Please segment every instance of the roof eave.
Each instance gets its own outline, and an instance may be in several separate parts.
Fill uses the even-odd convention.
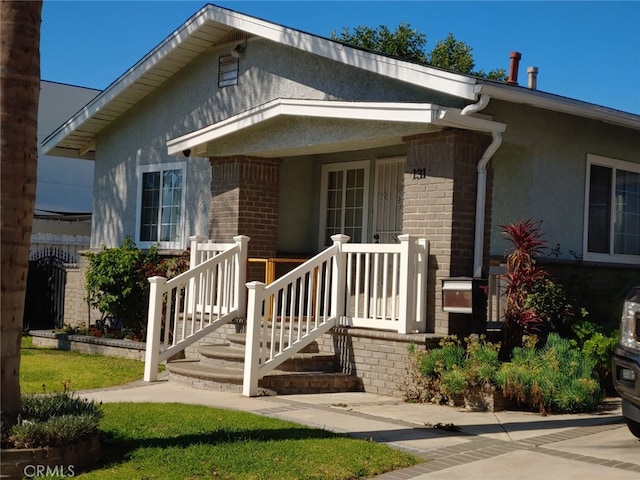
[[[480,81],[476,88],[478,94],[485,94],[495,99],[521,104],[596,120],[640,131],[640,116],[633,114],[565,97],[536,90],[531,90],[524,87],[518,87],[493,83],[489,84]]]
[[[206,156],[208,144],[244,129],[250,128],[278,117],[286,116],[312,118],[326,118],[346,120],[409,123],[431,125],[441,128],[446,127],[462,128],[482,132],[502,132],[507,128],[505,124],[477,117],[461,114],[461,110],[425,103],[347,102],[339,101],[285,99],[278,99],[196,131],[168,141],[167,146],[169,155],[183,155],[186,150],[195,156]]]

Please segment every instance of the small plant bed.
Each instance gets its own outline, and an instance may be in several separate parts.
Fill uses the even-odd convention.
[[[10,427],[2,426],[1,442],[2,446],[0,472],[2,478],[19,478],[37,476],[62,476],[73,476],[96,463],[100,457],[100,445],[98,435],[98,427],[102,412],[100,406],[94,402],[79,398],[67,392],[42,395],[22,395],[22,410],[15,424]]]
[[[62,446],[96,433],[102,413],[99,405],[94,402],[79,398],[68,392],[39,395],[22,395],[22,410],[17,423],[8,429],[2,428],[2,448],[26,448]]]
[[[194,405],[142,403],[115,403],[103,405],[104,417],[101,423],[102,465],[81,477],[88,479],[105,479],[160,478],[165,479],[210,478],[231,480],[258,479],[264,480],[311,479],[341,480],[366,478],[422,462],[419,458],[374,442],[357,439],[276,419],[246,413]]]
[[[23,336],[22,340],[20,377],[21,391],[25,393],[61,392],[72,389],[76,391],[122,385],[142,378],[144,370],[144,362],[124,358],[80,353],[75,351],[66,351],[48,348],[33,347],[32,337]]]
[[[475,410],[495,410],[513,408],[538,411],[542,414],[590,412],[598,409],[604,397],[595,369],[597,361],[570,341],[553,332],[542,347],[536,347],[537,337],[528,337],[524,346],[514,348],[511,361],[501,363],[498,359],[500,345],[487,342],[482,337],[472,336],[461,342],[454,336],[443,339],[441,347],[423,352],[410,349],[413,367],[413,388],[406,389],[405,400],[462,406]]]
[[[440,343],[440,348],[431,349],[424,352],[418,352],[411,346],[409,350],[412,363],[413,386],[405,392],[405,400],[446,404],[453,406],[464,406],[473,410],[504,410],[501,393],[497,388],[496,378],[500,365],[498,357],[500,345],[487,342],[484,337],[473,335],[464,339],[464,344],[455,336],[445,337]]]

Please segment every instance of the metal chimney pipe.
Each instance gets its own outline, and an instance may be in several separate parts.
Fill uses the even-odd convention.
[[[506,82],[507,84],[512,85],[518,85],[517,81],[518,73],[519,62],[521,58],[521,53],[515,51],[510,53],[510,68],[508,80]]]
[[[528,88],[534,90],[538,89],[537,88],[537,82],[538,68],[533,66],[531,66],[527,68],[528,78]]]

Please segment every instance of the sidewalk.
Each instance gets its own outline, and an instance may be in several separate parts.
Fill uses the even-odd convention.
[[[425,463],[378,476],[375,480],[483,479],[577,479],[620,480],[640,478],[640,442],[627,429],[620,414],[620,399],[611,399],[604,411],[592,414],[542,416],[534,413],[512,411],[492,413],[470,412],[452,407],[404,403],[399,399],[367,393],[342,393],[246,398],[237,393],[196,389],[162,380],[151,384],[140,381],[127,386],[79,393],[82,397],[104,402],[177,402],[240,410],[282,419],[368,439],[411,452],[425,459]]]

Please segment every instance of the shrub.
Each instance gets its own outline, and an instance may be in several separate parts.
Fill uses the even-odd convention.
[[[130,237],[126,237],[120,247],[114,248],[103,247],[99,253],[88,253],[89,265],[86,274],[87,298],[91,306],[98,309],[105,317],[110,317],[113,321],[131,332],[142,332],[146,323],[149,287],[148,278],[152,276],[162,276],[170,278],[188,269],[188,261],[186,255],[174,258],[161,259],[155,246],[145,253],[138,249]],[[102,334],[114,335],[114,333],[108,332],[101,325]]]
[[[576,338],[574,342],[582,351],[585,356],[593,360],[596,363],[594,369],[603,388],[613,391],[613,386],[611,378],[611,367],[615,347],[619,339],[620,334],[618,329],[606,333],[605,328],[592,322],[586,320],[573,325],[572,330]]]
[[[543,321],[545,325],[545,330],[558,333],[562,337],[568,338],[572,336],[572,327],[577,320],[586,318],[588,312],[583,308],[577,305],[575,300],[570,298],[564,286],[560,283],[549,278],[535,285],[528,294],[526,300],[526,307],[534,310]]]
[[[417,365],[417,369],[424,380],[423,384],[428,391],[421,397],[436,403],[451,402],[456,395],[462,394],[470,387],[495,385],[495,378],[500,364],[498,358],[499,344],[494,344],[485,341],[484,337],[473,335],[464,339],[465,346],[454,336],[447,337],[441,341],[440,348],[432,349],[420,354],[413,354]]]
[[[94,402],[78,398],[67,392],[53,394],[37,395],[22,395],[22,412],[19,417],[17,424],[8,429],[2,428],[2,448],[22,448],[53,447],[60,446],[84,437],[97,431],[102,412],[99,406]]]
[[[542,413],[570,413],[594,410],[603,398],[603,392],[593,374],[595,362],[569,341],[551,332],[543,349],[535,349],[535,339],[523,347],[518,347],[513,350],[512,362],[502,364],[495,379],[506,396]]]

